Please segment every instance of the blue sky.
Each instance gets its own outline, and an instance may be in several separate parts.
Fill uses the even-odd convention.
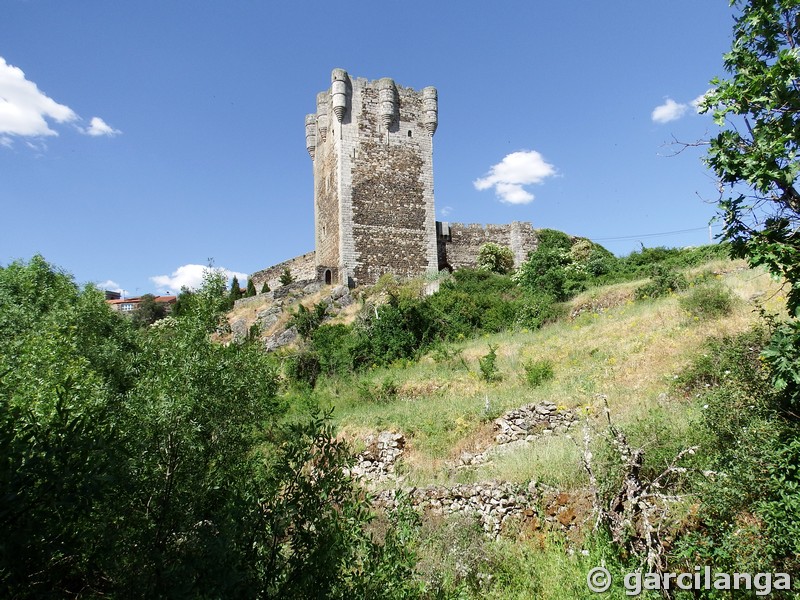
[[[434,182],[438,218],[455,222],[503,223],[519,220],[595,239],[618,255],[645,246],[704,244],[718,192],[702,162],[703,148],[691,148],[675,157],[672,139],[692,142],[716,132],[710,116],[696,114],[691,102],[707,90],[711,77],[724,75],[721,55],[729,48],[732,16],[726,0],[561,0],[557,2],[291,2],[151,0],[132,2],[40,0],[0,0],[0,265],[38,253],[83,281],[122,288],[132,295],[176,291],[212,258],[216,266],[246,274],[314,249],[312,164],[304,145],[304,115],[314,111],[316,93],[329,87],[331,69],[341,67],[357,78],[392,77],[398,84],[418,88],[435,85],[439,92],[439,127],[434,138]]]

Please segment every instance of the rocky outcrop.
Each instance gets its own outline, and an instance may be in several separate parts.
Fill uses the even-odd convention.
[[[289,344],[295,341],[299,335],[296,327],[293,326],[288,329],[267,338],[264,343],[265,349],[268,351],[272,351]]]

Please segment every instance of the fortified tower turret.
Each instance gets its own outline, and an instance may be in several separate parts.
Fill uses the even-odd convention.
[[[331,76],[331,88],[316,96],[316,113],[305,118],[306,146],[314,164],[315,258],[318,277],[329,283],[372,284],[384,273],[391,272],[403,278],[437,271],[438,263],[433,187],[432,138],[438,126],[438,95],[435,87],[427,87],[420,91],[398,86],[390,77],[372,81],[351,78],[344,69],[333,69]]]

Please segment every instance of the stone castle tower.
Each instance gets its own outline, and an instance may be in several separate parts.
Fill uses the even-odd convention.
[[[251,277],[259,290],[265,282],[273,291],[281,286],[281,275],[288,270],[296,281],[315,281],[352,286],[374,284],[385,272],[407,279],[428,273],[476,266],[480,246],[488,241],[511,248],[518,266],[537,245],[539,238],[530,223],[519,222],[503,225],[486,225],[437,222],[435,218],[433,176],[433,136],[438,126],[438,93],[433,86],[418,91],[397,85],[389,78],[372,81],[351,78],[343,69],[333,69],[330,88],[316,96],[316,112],[305,117],[305,143],[313,163],[314,191],[315,250],[253,273]]]
[[[438,102],[436,88],[427,87],[419,91],[399,86],[390,78],[373,81],[352,78],[342,69],[333,69],[330,88],[316,95],[317,114],[307,114],[305,122],[306,146],[314,164],[315,264],[317,277],[325,282],[355,285],[373,284],[383,273],[390,272],[401,277],[412,277],[439,270],[434,203],[433,176],[433,136],[438,126]]]

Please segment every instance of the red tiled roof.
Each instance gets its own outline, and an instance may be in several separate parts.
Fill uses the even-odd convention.
[[[133,297],[125,299],[105,300],[109,304],[114,305],[127,303],[136,304],[140,303],[142,297]],[[173,303],[177,301],[177,297],[173,295],[166,296],[154,296],[154,301],[157,303]]]

